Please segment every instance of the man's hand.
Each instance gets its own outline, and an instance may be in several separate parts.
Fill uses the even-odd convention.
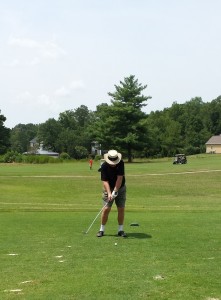
[[[113,201],[111,191],[110,193],[106,192],[104,192],[104,200],[105,202],[109,202]]]
[[[113,200],[118,196],[118,192],[117,191],[113,191],[111,195],[112,200]]]

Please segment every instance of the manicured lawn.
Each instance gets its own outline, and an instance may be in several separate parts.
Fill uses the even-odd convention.
[[[128,239],[117,238],[116,208],[112,210],[106,229],[106,236],[97,239],[96,234],[99,228],[99,218],[95,223],[87,235],[83,233],[89,226],[101,208],[101,184],[98,169],[100,163],[95,163],[91,172],[87,162],[45,165],[0,165],[0,268],[1,272],[0,289],[0,299],[46,299],[109,299],[198,300],[221,299],[220,276],[221,242],[220,238],[221,226],[221,194],[220,190],[221,172],[221,156],[190,156],[187,165],[172,165],[171,159],[153,160],[140,163],[126,164],[128,194],[125,230],[128,234]],[[137,222],[141,226],[131,227],[131,222]]]

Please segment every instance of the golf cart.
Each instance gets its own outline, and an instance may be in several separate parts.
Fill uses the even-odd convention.
[[[176,154],[174,158],[173,164],[186,164],[187,162],[187,160],[185,154]]]

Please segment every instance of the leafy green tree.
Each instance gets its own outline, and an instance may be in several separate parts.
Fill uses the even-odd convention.
[[[181,151],[187,154],[194,154],[206,151],[205,150],[205,143],[215,132],[219,132],[219,120],[218,116],[221,112],[219,100],[215,100],[210,103],[204,103],[200,97],[196,97],[183,104],[178,104],[174,102],[172,106],[161,111],[151,112],[148,118],[148,124],[150,131],[154,133],[155,138],[153,138],[154,142],[154,148],[156,153],[160,153],[164,156],[169,156]],[[213,113],[215,114],[215,119],[214,117]],[[213,128],[214,132],[212,132]]]
[[[164,115],[162,111],[158,111],[154,112],[151,112],[148,116],[147,121],[147,125],[149,132],[150,138],[150,142],[146,150],[146,156],[150,156],[161,155],[162,153],[162,136],[163,136],[165,132],[166,120],[164,120]]]
[[[75,110],[75,119],[79,128],[85,128],[90,121],[91,119],[91,113],[88,108],[87,106],[83,105],[82,105],[76,109]]]
[[[58,121],[62,127],[63,128],[67,129],[67,128],[72,130],[76,130],[77,128],[77,122],[75,118],[75,114],[73,110],[67,110],[67,111],[60,113],[59,116]]]
[[[86,127],[89,122],[90,124],[92,112],[84,105],[81,105],[81,106],[74,110],[68,110],[62,113],[60,113],[59,118],[58,120],[62,127],[74,130],[80,129],[81,130]]]
[[[207,124],[208,128],[208,130],[214,134],[214,135],[218,135],[221,134],[221,96],[218,97],[207,104],[207,108],[206,112],[208,116]],[[205,120],[205,116],[204,114],[204,118]]]
[[[77,143],[76,139],[77,135],[75,131],[68,128],[62,128],[61,132],[60,133],[57,138],[56,143],[56,148],[59,153],[63,152],[67,152],[68,153],[70,157],[74,158],[74,152],[75,154],[74,148],[76,147]]]
[[[57,152],[58,151],[57,146],[57,141],[59,136],[62,129],[60,123],[53,118],[49,119],[46,122],[39,125],[37,137],[39,141],[39,142],[43,142],[44,148],[48,150],[56,151]]]
[[[5,127],[4,124],[5,120],[6,122],[6,118],[5,116],[1,114],[1,109],[0,111],[0,154],[2,154],[6,153],[10,146],[10,129]]]
[[[62,113],[59,116],[58,122],[61,124],[62,130],[59,136],[57,144],[62,150],[67,152],[72,157],[74,157],[76,152],[74,149],[77,146],[81,146],[87,148],[87,151],[90,152],[91,144],[92,139],[90,131],[90,124],[92,124],[94,119],[94,113],[88,109],[86,105],[82,105],[74,110],[69,110]]]
[[[165,156],[172,156],[178,152],[181,152],[177,150],[182,147],[181,132],[181,125],[177,122],[173,120],[169,119],[167,119],[165,130],[164,138],[162,140],[162,148],[166,149],[165,150]]]
[[[97,109],[95,125],[94,129],[96,133],[96,138],[102,145],[108,149],[114,147],[127,154],[128,162],[132,161],[132,150],[142,149],[147,143],[148,139],[148,135],[146,123],[146,116],[144,112],[141,111],[142,107],[146,106],[146,101],[152,97],[142,95],[143,90],[146,89],[147,85],[142,86],[135,77],[132,75],[123,79],[125,81],[120,81],[120,85],[115,85],[115,92],[107,94],[111,97],[111,105],[102,104]]]
[[[75,112],[75,119],[77,123],[76,140],[76,142],[77,146],[81,146],[86,148],[89,153],[90,153],[91,147],[91,141],[92,141],[90,133],[90,125],[93,124],[94,120],[94,113],[87,108],[87,106],[83,105],[81,105],[81,106],[76,109],[75,108],[74,114]]]
[[[86,148],[82,146],[76,146],[74,149],[75,153],[74,154],[74,158],[79,159],[87,158],[89,153],[88,152]]]
[[[11,144],[11,148],[13,151],[17,151],[18,153],[22,153],[27,151],[30,145],[30,140],[32,140],[37,135],[38,125],[30,124],[17,124],[11,131],[10,138]]]

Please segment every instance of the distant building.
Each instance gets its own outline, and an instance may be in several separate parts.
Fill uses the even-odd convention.
[[[92,141],[91,144],[91,154],[94,155],[102,155],[101,147],[101,143],[100,145],[97,141]]]
[[[43,144],[42,142],[39,144],[36,138],[35,138],[30,141],[30,150],[26,152],[22,153],[28,155],[28,154],[37,155],[45,155],[55,157],[59,157],[59,153],[48,150],[44,150],[43,148]]]
[[[221,133],[220,135],[212,136],[206,143],[206,153],[219,154],[221,154]]]
[[[30,142],[30,148],[33,148],[31,149],[38,147],[39,147],[39,143],[37,142],[37,138],[33,138]]]
[[[59,153],[47,150],[44,150],[43,147],[43,143],[40,143],[40,146],[38,150],[37,148],[36,154],[39,155],[45,155],[49,156],[58,157],[59,155]]]

